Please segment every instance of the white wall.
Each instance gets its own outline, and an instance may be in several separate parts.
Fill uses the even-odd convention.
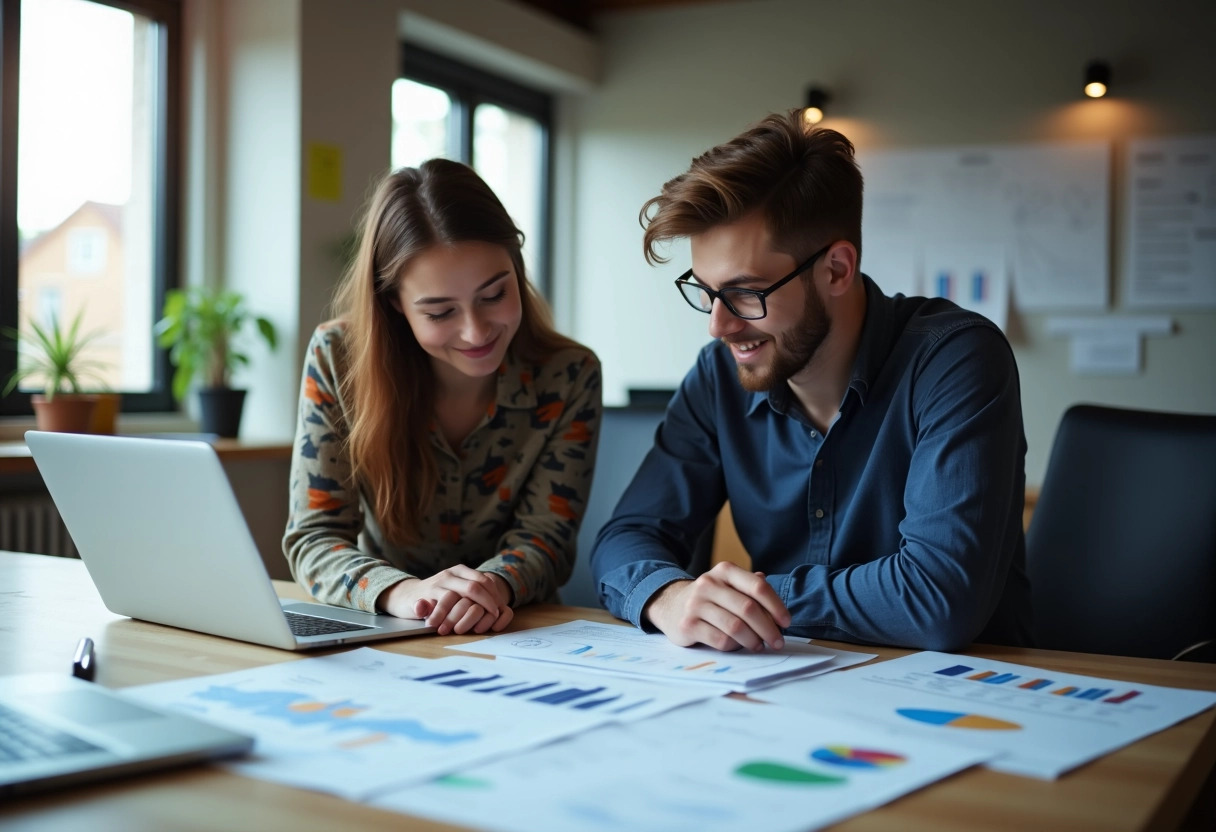
[[[1020,2],[860,0],[751,0],[694,4],[601,16],[599,30],[605,61],[602,84],[570,103],[565,122],[572,153],[573,226],[564,296],[571,312],[573,335],[595,348],[604,364],[606,402],[623,402],[626,386],[675,386],[707,339],[704,318],[684,309],[669,284],[688,264],[686,244],[674,248],[670,265],[652,269],[643,262],[638,210],[666,179],[685,171],[692,157],[736,134],[770,112],[801,105],[806,87],[817,82],[836,95],[824,125],[840,129],[862,148],[1022,142],[1074,138],[1111,140],[1118,159],[1128,138],[1216,132],[1216,53],[1209,44],[1216,27],[1216,3],[1169,0],[1154,4],[1100,0],[1024,0]],[[1138,407],[1216,412],[1216,311],[1171,311],[1180,329],[1173,337],[1147,339],[1144,373],[1126,378],[1081,378],[1068,373],[1067,341],[1044,336],[1044,315],[1021,315],[1010,330],[1021,372],[1028,443],[1027,482],[1040,483],[1058,420],[1068,405],[1082,400]],[[1113,64],[1112,97],[1101,101],[1081,100],[1082,67],[1094,57]],[[1120,243],[1122,179],[1117,169],[1113,182],[1115,312],[1128,280]]]
[[[324,313],[339,269],[332,250],[349,232],[371,182],[389,164],[389,93],[402,39],[426,45],[558,94],[555,178],[554,295],[559,325],[597,350],[604,362],[607,401],[620,403],[628,386],[675,386],[707,338],[704,319],[683,310],[668,283],[687,266],[687,246],[676,245],[670,266],[651,269],[642,261],[638,209],[666,179],[684,170],[693,156],[731,137],[767,113],[799,105],[807,85],[818,82],[836,95],[826,124],[846,132],[861,149],[1086,138],[1110,139],[1118,157],[1129,138],[1216,131],[1216,55],[1204,40],[1216,27],[1216,3],[1169,0],[1154,5],[1100,0],[997,2],[868,0],[755,0],[699,3],[601,15],[594,37],[507,0],[187,0],[187,42],[194,45],[185,257],[189,280],[218,279],[248,291],[254,309],[269,314],[281,328],[285,344],[273,358],[256,350],[245,435],[286,438],[292,432],[302,345]],[[1023,378],[1030,483],[1040,482],[1057,421],[1067,405],[1081,400],[1166,409],[1216,411],[1216,311],[1171,311],[1180,328],[1174,337],[1146,340],[1145,371],[1137,377],[1097,379],[1069,375],[1066,340],[1044,337],[1044,315],[1020,315],[1010,328]],[[335,145],[343,152],[343,193],[337,202],[312,199],[306,193],[307,147],[312,143]],[[1104,102],[1079,99],[1081,68],[1096,56],[1114,66],[1113,96]],[[1127,282],[1120,240],[1122,179],[1115,170],[1114,312]]]
[[[402,40],[416,42],[554,92],[585,89],[595,83],[601,56],[592,36],[506,0],[186,0],[187,79],[183,266],[188,283],[215,283],[244,291],[252,311],[268,316],[279,329],[281,348],[271,355],[260,342],[251,342],[252,365],[234,380],[250,390],[242,426],[242,437],[287,439],[293,434],[303,350],[314,327],[324,319],[342,264],[335,253],[350,234],[373,182],[389,168],[391,130],[390,89],[398,73]],[[315,198],[308,193],[308,150],[317,144],[339,148],[341,156],[341,193],[337,200]]]

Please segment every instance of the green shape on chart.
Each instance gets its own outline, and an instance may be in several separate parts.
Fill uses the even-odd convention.
[[[847,778],[821,774],[817,772],[774,762],[759,761],[742,764],[734,772],[742,777],[778,783],[809,786],[836,785],[847,782]]]
[[[438,785],[459,788],[490,788],[491,782],[483,778],[469,777],[453,774],[440,777],[434,781]]]

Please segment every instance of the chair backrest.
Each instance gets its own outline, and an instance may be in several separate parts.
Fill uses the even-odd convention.
[[[559,590],[562,602],[569,605],[599,607],[600,603],[592,581],[589,565],[590,552],[599,530],[610,518],[620,497],[631,481],[654,442],[655,431],[665,415],[663,407],[607,407],[603,409],[599,432],[598,454],[592,486],[578,536],[576,560],[570,580]]]
[[[577,556],[570,580],[560,589],[561,602],[568,605],[601,607],[590,571],[589,560],[594,542],[601,528],[611,517],[621,496],[632,481],[642,462],[654,444],[656,430],[665,417],[665,407],[651,405],[630,407],[604,407],[600,424],[598,452],[592,486],[577,540]],[[708,568],[714,541],[714,530],[712,523],[698,540],[689,569],[695,574]]]
[[[1064,414],[1054,442],[1041,492],[1027,535],[1027,565],[1031,586],[1036,644],[1045,648],[1169,659],[1196,643],[1216,638],[1216,415],[1183,414],[1075,405]]]

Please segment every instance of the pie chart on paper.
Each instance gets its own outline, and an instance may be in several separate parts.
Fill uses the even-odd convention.
[[[978,730],[1021,730],[1022,726],[1016,723],[982,715],[948,711],[921,709],[897,709],[896,713],[905,718],[926,724],[959,729]]]
[[[834,766],[857,769],[877,769],[890,768],[906,762],[906,758],[900,755],[886,752],[834,745],[817,749],[810,754],[812,759]]]

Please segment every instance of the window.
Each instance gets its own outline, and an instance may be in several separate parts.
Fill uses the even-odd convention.
[[[180,0],[0,0],[0,244],[0,325],[24,329],[53,315],[65,326],[80,314],[82,332],[98,334],[84,358],[102,365],[98,374],[110,389],[121,392],[126,411],[172,410],[167,356],[155,347],[153,329],[167,288],[177,283],[177,168]],[[0,414],[30,414],[29,394],[39,391],[33,381],[0,401]],[[0,348],[0,383],[5,382],[21,357],[8,338]]]
[[[437,155],[470,164],[492,188],[525,236],[523,255],[530,279],[546,294],[549,284],[550,151],[549,144],[553,103],[547,94],[532,90],[408,44],[403,47],[402,77],[394,83],[392,93],[393,130],[391,167],[413,166]]]

